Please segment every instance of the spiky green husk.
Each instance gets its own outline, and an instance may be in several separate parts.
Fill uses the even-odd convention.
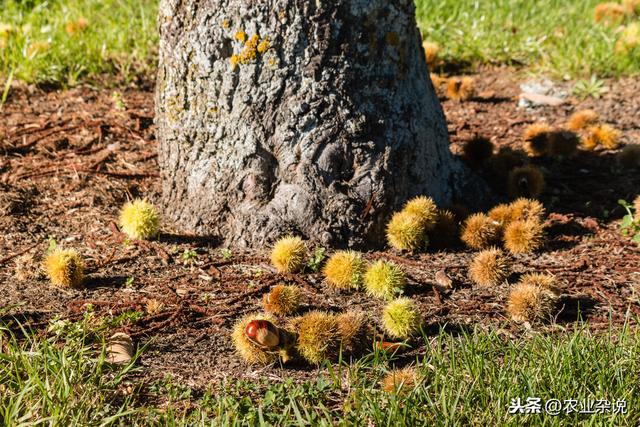
[[[465,142],[462,148],[462,157],[467,163],[473,167],[478,167],[485,163],[493,154],[494,147],[492,142],[487,138],[480,136],[475,136],[475,137]]]
[[[640,15],[640,0],[622,0],[622,4],[626,11],[628,15]],[[637,24],[636,26],[640,25],[636,22],[633,23],[628,26],[631,26],[635,24]],[[640,29],[637,30],[640,31]]]
[[[464,222],[461,235],[461,239],[468,247],[475,249],[483,249],[488,247],[499,240],[501,228],[500,224],[484,214],[479,213],[469,216]]]
[[[386,393],[394,393],[400,395],[404,395],[415,388],[418,384],[418,375],[416,369],[412,367],[393,370],[386,375],[381,382],[382,388]]]
[[[296,286],[279,284],[272,288],[270,292],[263,297],[263,304],[266,311],[280,316],[284,316],[292,314],[298,310],[300,298],[300,288]]]
[[[388,242],[391,247],[400,251],[404,250],[413,252],[417,251],[426,245],[427,241],[425,230],[420,221],[415,215],[405,211],[401,211],[395,213],[387,225],[386,233]]]
[[[312,311],[290,321],[290,329],[296,331],[297,337],[296,349],[301,356],[310,363],[317,365],[326,360],[336,360],[340,354],[345,355],[357,355],[372,344],[373,331],[367,321],[366,315],[359,311],[349,311],[336,315],[320,311]]]
[[[499,204],[490,210],[487,215],[493,220],[497,222],[502,230],[513,220],[513,210],[512,205],[508,204]]]
[[[425,59],[429,68],[432,69],[436,66],[438,58],[438,54],[440,51],[440,47],[437,43],[429,41],[424,41],[422,45],[425,53]]]
[[[388,303],[385,307],[383,313],[382,321],[385,332],[393,338],[402,339],[406,339],[419,332],[421,326],[422,320],[419,310],[413,301],[408,298],[398,298]]]
[[[517,221],[532,220],[542,223],[545,215],[545,210],[543,205],[538,201],[534,199],[520,198],[511,203],[498,205],[489,211],[488,216],[500,224],[501,229],[501,233],[503,236],[505,230],[512,222]]]
[[[640,47],[640,22],[634,22],[627,25],[621,33],[615,45],[615,49],[617,53],[627,54],[628,52],[633,51],[639,47]],[[638,0],[631,0],[638,2]]]
[[[50,281],[53,285],[64,287],[76,287],[80,285],[84,278],[84,263],[78,252],[72,249],[68,250],[57,248],[46,257],[44,266]]]
[[[387,262],[380,260],[369,266],[364,277],[364,282],[367,293],[374,297],[390,300],[401,293],[406,283],[406,279],[405,275],[400,267],[393,263]]]
[[[598,113],[592,110],[587,109],[578,111],[572,114],[567,124],[568,129],[575,131],[579,131],[595,125],[599,122],[600,118]]]
[[[519,282],[522,284],[538,286],[552,291],[558,293],[557,281],[555,276],[550,274],[544,273],[528,273],[521,276]]]
[[[520,198],[510,203],[512,218],[511,216],[511,221],[522,220],[534,220],[540,222],[542,222],[545,216],[545,209],[541,202],[534,199]]]
[[[426,231],[428,231],[434,227],[437,216],[437,207],[434,201],[429,197],[423,196],[419,196],[412,199],[405,204],[403,211],[414,216],[418,221],[421,227]]]
[[[553,129],[545,123],[534,123],[526,128],[523,135],[523,138],[525,142],[525,150],[529,155],[534,157],[547,155],[549,153],[550,145],[550,136]]]
[[[475,255],[469,267],[469,276],[474,283],[480,286],[485,287],[496,286],[502,283],[509,276],[509,264],[508,259],[502,250],[497,248],[491,248],[486,250],[482,251]]]
[[[447,87],[447,97],[452,100],[459,101],[465,101],[470,99],[475,96],[475,81],[472,77],[466,76],[461,78],[453,77],[448,80]]]
[[[339,335],[337,322],[335,316],[326,312],[316,311],[312,311],[299,318],[292,320],[292,326],[296,331],[298,336],[296,348],[300,355],[309,362],[317,365],[330,358],[335,353],[338,343],[337,343]]]
[[[549,154],[554,157],[561,158],[567,158],[572,156],[576,152],[577,148],[580,144],[580,138],[576,133],[565,130],[554,130],[549,137]]]
[[[588,129],[589,133],[582,146],[587,149],[593,149],[598,146],[601,146],[606,149],[613,150],[617,148],[620,144],[621,132],[611,126],[606,124],[598,125]]]
[[[519,322],[526,322],[542,321],[548,319],[552,314],[558,299],[557,295],[551,290],[540,286],[523,283],[518,283],[513,288],[508,298],[507,311],[513,320]]]
[[[622,166],[628,169],[640,168],[640,144],[631,144],[624,147],[618,155],[618,159]]]
[[[428,232],[429,243],[432,247],[440,249],[449,247],[456,242],[458,234],[458,222],[454,214],[448,210],[439,209],[434,228]]]
[[[538,197],[542,192],[544,188],[544,177],[540,169],[532,165],[529,165],[515,168],[509,173],[508,180],[508,192],[511,197]]]
[[[510,253],[517,254],[531,252],[540,248],[544,241],[544,230],[542,224],[535,220],[519,220],[513,222],[506,227],[504,233],[504,246]]]
[[[300,271],[304,266],[305,258],[307,253],[305,245],[301,238],[292,236],[285,236],[277,241],[272,249],[271,260],[278,272],[287,273],[294,273]]]
[[[524,164],[527,156],[521,151],[512,149],[508,147],[501,147],[498,152],[489,159],[487,163],[489,169],[492,175],[493,180],[497,186],[498,185],[504,186],[504,180],[506,180],[511,170]]]
[[[626,8],[622,5],[615,2],[606,2],[597,4],[594,10],[594,20],[598,23],[602,22],[609,25],[617,24],[621,23],[624,19],[627,13]]]
[[[350,289],[356,289],[360,287],[365,267],[362,257],[358,252],[348,250],[346,251],[339,251],[332,255],[326,263],[323,269],[326,281],[329,285],[336,288],[345,290]]]
[[[261,364],[265,365],[275,362],[280,354],[272,349],[267,349],[260,346],[253,342],[246,336],[245,331],[249,323],[255,320],[265,320],[274,323],[275,319],[272,315],[258,313],[254,313],[246,316],[237,321],[233,328],[232,335],[232,340],[237,353],[248,363],[253,364]]]
[[[361,311],[350,310],[335,316],[338,334],[340,342],[341,350],[343,355],[357,355],[367,348],[370,348],[373,340],[373,331],[365,313]]]
[[[122,209],[120,215],[120,226],[123,232],[133,239],[150,239],[156,236],[159,231],[160,217],[155,207],[146,200],[137,199],[125,204]]]

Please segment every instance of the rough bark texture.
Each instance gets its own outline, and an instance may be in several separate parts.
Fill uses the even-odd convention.
[[[286,233],[294,233],[326,245],[365,246],[384,241],[384,226],[391,213],[412,196],[426,194],[445,206],[469,183],[467,171],[450,153],[445,119],[429,77],[416,24],[414,0],[161,0],[159,22],[161,37],[156,107],[166,213],[187,230],[219,236],[231,246],[260,246]],[[247,45],[235,37],[238,31],[270,41],[266,52],[251,52],[234,68],[231,57],[247,51]]]

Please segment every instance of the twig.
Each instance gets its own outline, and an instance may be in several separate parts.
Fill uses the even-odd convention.
[[[443,300],[440,292],[438,289],[435,285],[432,285],[432,287],[436,300],[436,302],[440,305],[442,304]]]
[[[376,195],[376,192],[373,192],[370,197],[361,217],[361,219],[365,219],[368,215],[373,206],[374,199]]]
[[[2,265],[12,259],[16,257],[20,256],[29,251],[35,247],[40,244],[40,242],[36,242],[36,243],[18,252],[0,259],[0,265]]]
[[[83,167],[76,170],[78,172],[82,172],[90,174],[98,174],[110,176],[119,178],[128,179],[158,177],[160,176],[157,172],[135,172],[113,171],[115,172],[94,170],[88,169]]]
[[[76,129],[80,127],[79,125],[72,125],[70,126],[62,127],[50,129],[44,132],[37,137],[32,140],[21,145],[14,146],[6,150],[9,152],[20,152],[35,145],[46,138],[57,133],[70,131]]]
[[[148,334],[151,332],[154,332],[167,326],[181,314],[184,310],[185,306],[179,306],[174,313],[165,320],[155,325],[137,332],[135,333],[128,334],[133,338]]]

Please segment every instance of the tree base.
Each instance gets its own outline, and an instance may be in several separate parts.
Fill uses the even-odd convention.
[[[163,0],[160,6],[160,61],[156,102],[165,213],[187,231],[217,235],[230,247],[259,247],[289,233],[329,246],[372,247],[384,243],[385,225],[390,215],[411,197],[425,194],[444,207],[456,200],[464,202],[472,195],[475,200],[486,190],[449,151],[446,121],[428,74],[415,17],[413,0],[345,0],[329,2],[302,2],[298,0],[279,0],[270,6],[238,0],[210,0],[206,2]]]

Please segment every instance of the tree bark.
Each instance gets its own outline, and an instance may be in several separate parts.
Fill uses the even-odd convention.
[[[239,247],[263,245],[284,234],[292,233],[326,245],[355,247],[380,244],[384,239],[384,226],[391,214],[413,195],[430,194],[440,205],[447,205],[472,187],[481,188],[449,151],[446,122],[427,71],[412,0],[161,0],[159,18],[161,41],[156,103],[165,212],[186,230],[218,236],[229,245]]]

